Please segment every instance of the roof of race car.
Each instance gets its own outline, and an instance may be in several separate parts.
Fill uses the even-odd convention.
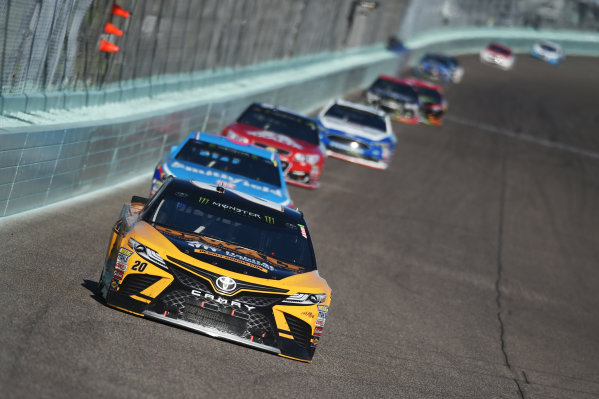
[[[385,117],[387,116],[386,112],[368,105],[361,104],[342,99],[339,98],[334,101],[334,103],[345,106],[351,108],[357,109],[371,113],[381,117]]]
[[[385,80],[410,86],[412,85],[406,81],[408,80],[405,78],[399,78],[387,75],[380,75],[379,78]]]
[[[493,48],[495,48],[499,50],[501,50],[510,54],[514,53],[513,52],[511,48],[507,46],[497,42],[492,42],[487,45],[486,49],[493,51]]]
[[[443,54],[433,53],[427,53],[420,59],[424,60],[426,59],[439,61],[440,60],[445,61],[449,61],[452,63],[457,63],[457,59],[454,57],[448,56]]]
[[[309,117],[296,112],[286,108],[273,105],[265,103],[254,102],[249,106],[256,106],[256,105],[261,107],[273,110],[280,111],[291,114],[298,117],[309,120],[313,120]]]
[[[442,88],[438,85],[430,82],[418,79],[412,78],[405,78],[404,81],[409,84],[415,86],[423,87],[435,90],[439,92],[442,92]]]
[[[538,45],[542,45],[550,47],[555,51],[557,52],[562,50],[560,45],[557,43],[547,40],[543,40],[536,43]]]
[[[197,140],[220,145],[224,147],[231,148],[240,151],[248,153],[273,161],[275,161],[275,153],[271,151],[251,145],[239,144],[230,140],[225,137],[217,136],[204,132],[193,132],[188,135],[187,139]]]

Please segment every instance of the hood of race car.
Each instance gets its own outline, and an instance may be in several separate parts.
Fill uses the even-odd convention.
[[[179,252],[198,260],[232,272],[262,278],[278,280],[309,271],[305,268],[297,265],[290,264],[243,247],[197,234],[184,233],[156,225],[157,230],[177,248]],[[176,258],[176,254],[171,255]]]

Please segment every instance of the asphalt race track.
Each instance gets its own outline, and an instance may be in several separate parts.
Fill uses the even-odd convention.
[[[145,195],[149,191],[150,174],[127,185],[35,211],[0,219],[0,326],[0,397],[146,397],[433,398],[599,398],[599,111],[599,59],[571,58],[557,68],[522,55],[510,73],[479,63],[476,57],[461,58],[466,71],[463,83],[445,86],[450,110],[443,127],[395,125],[399,143],[390,169],[382,172],[329,158],[320,190],[291,189],[293,198],[305,213],[315,243],[320,270],[333,289],[333,301],[324,333],[312,364],[304,364],[151,321],[104,306],[94,294],[111,227],[124,203],[134,194]]]

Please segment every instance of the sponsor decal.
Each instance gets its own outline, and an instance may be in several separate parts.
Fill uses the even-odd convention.
[[[314,336],[320,337],[323,331],[323,328],[321,327],[315,327],[314,332]]]
[[[244,303],[237,301],[215,296],[210,293],[206,293],[199,290],[192,290],[191,293],[193,295],[200,298],[210,300],[222,305],[243,310],[251,311],[256,308],[254,306],[250,306]]]
[[[314,314],[313,313],[309,311],[304,311],[306,312],[302,312],[301,315],[306,316],[312,318],[314,317]]]
[[[238,253],[212,246],[200,241],[188,241],[187,244],[193,248],[195,253],[203,253],[222,258],[234,261],[259,270],[265,273],[274,270],[273,266],[267,263]]]
[[[290,137],[272,132],[268,131],[247,131],[248,134],[253,136],[270,140],[298,149],[303,149],[303,146],[302,146]]]
[[[114,271],[113,278],[119,280],[121,280],[123,278],[124,272],[122,270],[116,269]]]
[[[319,338],[318,337],[314,337],[313,340],[313,347],[316,347],[317,346],[319,342]]]
[[[324,327],[326,320],[327,319],[322,319],[318,318],[315,323],[315,325],[322,328],[323,327]]]
[[[114,280],[112,280],[111,285],[112,288],[116,290],[118,287],[118,282]]]
[[[115,265],[115,269],[123,271],[123,272],[127,270],[128,266],[127,264],[117,261]]]
[[[274,224],[275,222],[275,221],[274,217],[270,216],[266,216],[266,214],[264,217],[266,222],[270,224]]]
[[[327,313],[329,309],[330,308],[326,305],[317,305],[317,307],[320,313],[321,312]]]
[[[305,228],[305,226],[300,224],[298,224],[299,228],[300,228],[301,234],[304,238],[307,238],[307,234]]]
[[[222,180],[217,180],[216,184],[223,187],[224,188],[231,189],[235,189],[236,187],[236,185],[232,183],[227,182]]]
[[[252,182],[245,179],[233,176],[221,171],[213,170],[205,170],[185,165],[175,160],[170,167],[184,169],[187,172],[218,179],[217,184],[227,182],[227,184],[231,184],[235,187],[229,187],[231,189],[244,187],[253,189],[267,193],[273,194],[279,197],[283,195],[280,189],[270,187]],[[226,189],[227,187],[223,185]]]
[[[280,260],[237,245],[197,234],[182,232],[157,225],[156,229],[165,234],[174,238],[185,241],[190,244],[195,248],[207,250],[212,254],[217,253],[214,251],[219,251],[223,253],[228,250],[238,255],[247,255],[250,259],[259,261],[269,265],[268,270],[273,270],[273,267],[291,271],[296,273],[305,269],[304,267],[284,262]],[[238,260],[229,258],[229,260],[240,261]],[[259,264],[266,267],[261,263]]]
[[[120,247],[119,252],[117,258],[117,262],[126,263],[127,263],[130,257],[133,253],[133,251],[128,249],[124,247]]]
[[[318,316],[318,318],[326,319],[327,315],[327,312],[323,312],[319,311]]]

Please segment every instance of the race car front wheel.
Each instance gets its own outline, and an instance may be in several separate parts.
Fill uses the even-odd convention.
[[[103,267],[101,272],[99,280],[97,286],[97,293],[102,299],[106,300],[106,296],[104,295],[103,291],[107,291],[105,285],[103,277],[104,271],[104,267]]]

